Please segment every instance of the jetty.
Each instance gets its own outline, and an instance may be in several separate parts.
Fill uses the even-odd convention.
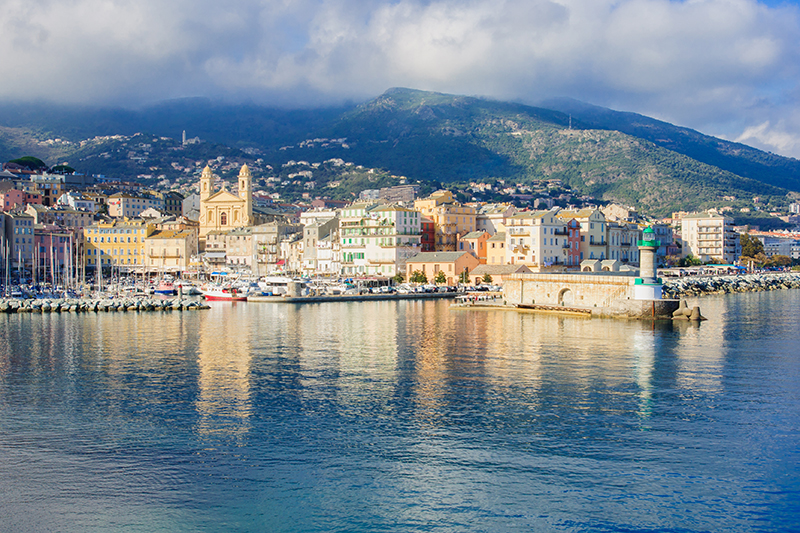
[[[693,297],[716,294],[755,292],[800,288],[800,272],[794,272],[783,273],[777,272],[765,272],[763,273],[743,274],[719,276],[689,276],[675,279],[665,278],[663,282],[663,293],[667,298]]]
[[[186,311],[211,309],[205,303],[196,299],[163,299],[128,297],[122,298],[94,298],[36,299],[26,299],[4,298],[0,299],[0,313],[56,313],[123,312]]]

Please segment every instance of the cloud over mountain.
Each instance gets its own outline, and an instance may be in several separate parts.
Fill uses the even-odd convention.
[[[455,93],[481,95],[532,103],[551,96],[567,96],[610,107],[639,112],[800,158],[800,111],[796,110],[800,85],[800,9],[792,3],[769,6],[752,0],[503,0],[401,0],[393,2],[370,0],[233,0],[223,3],[206,0],[71,0],[5,0],[4,7],[6,26],[0,40],[5,75],[0,82],[0,98],[7,100],[39,99],[68,102],[134,105],[183,96],[206,96],[290,105],[314,105],[373,97],[392,85]]]

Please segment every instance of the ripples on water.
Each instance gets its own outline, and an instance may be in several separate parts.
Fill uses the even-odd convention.
[[[627,531],[788,531],[800,529],[798,402],[798,291],[703,299],[700,303],[710,321],[697,325],[597,320],[524,313],[448,310],[448,302],[383,302],[294,306],[271,304],[217,304],[208,312],[161,314],[1,315],[0,328],[6,341],[0,350],[0,531]]]

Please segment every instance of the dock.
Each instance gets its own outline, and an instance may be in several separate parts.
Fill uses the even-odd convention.
[[[339,302],[370,301],[397,300],[419,300],[455,298],[459,293],[453,292],[448,292],[442,293],[437,292],[433,293],[410,293],[406,294],[386,293],[374,293],[347,295],[292,296],[248,296],[247,301],[257,303],[289,303],[293,304],[314,303]]]

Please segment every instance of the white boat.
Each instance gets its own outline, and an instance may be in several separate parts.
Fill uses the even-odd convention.
[[[236,287],[228,285],[207,284],[200,287],[200,292],[206,300],[221,301],[246,301],[248,293],[246,290],[242,290]]]
[[[280,296],[288,293],[288,284],[293,281],[293,279],[285,276],[267,276],[262,278],[258,282],[258,286],[262,293],[266,295]]]

